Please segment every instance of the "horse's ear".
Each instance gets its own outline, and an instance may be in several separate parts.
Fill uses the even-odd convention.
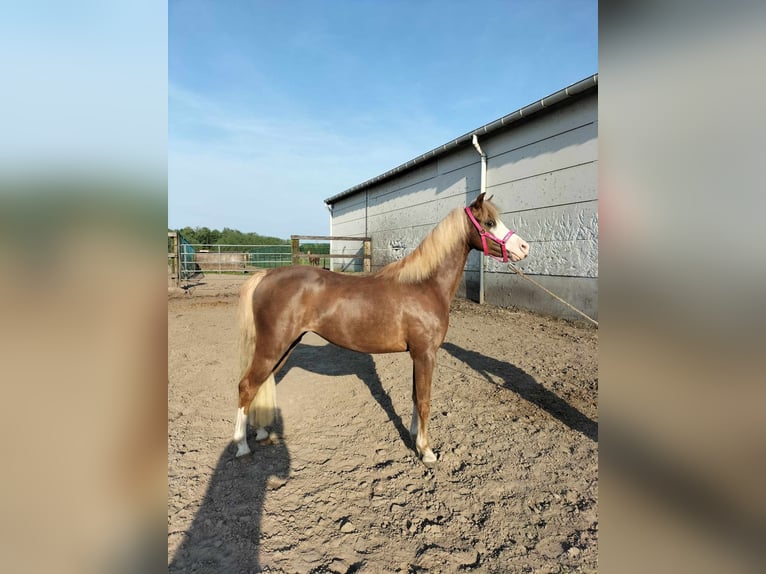
[[[494,195],[491,195],[485,198],[486,201],[491,201],[493,199]]]
[[[471,207],[478,210],[482,208],[485,197],[486,194],[483,192],[479,194],[479,195],[470,206]]]

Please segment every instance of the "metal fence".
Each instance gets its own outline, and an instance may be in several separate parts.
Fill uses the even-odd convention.
[[[290,244],[276,245],[212,245],[191,243],[176,232],[168,232],[168,276],[170,285],[181,286],[182,282],[191,282],[201,280],[207,274],[245,274],[257,268],[272,268],[293,265],[293,256]]]
[[[195,250],[192,244],[179,235],[179,271],[181,281],[193,279],[200,275],[201,271],[195,264]]]
[[[168,231],[168,277],[170,286],[187,288],[190,284],[201,285],[205,275],[243,275],[260,268],[271,268],[295,265],[313,265],[328,269],[332,268],[333,259],[338,259],[343,265],[338,271],[369,271],[371,250],[369,238],[350,238],[291,236],[291,244],[261,245],[204,244],[190,242],[178,232]],[[330,241],[337,239],[362,242],[363,246],[355,253],[330,253]],[[300,243],[304,240],[320,240],[327,243]],[[359,265],[353,265],[356,260],[360,261]]]
[[[220,245],[188,244],[193,250],[191,262],[195,270],[204,273],[246,273],[249,269],[282,267],[292,264],[291,245]]]

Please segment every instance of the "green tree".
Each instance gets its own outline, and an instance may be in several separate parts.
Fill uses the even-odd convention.
[[[203,248],[212,248],[217,245],[230,245],[234,246],[247,245],[281,245],[290,244],[289,240],[268,236],[263,236],[254,232],[245,233],[238,230],[226,227],[223,230],[211,229],[205,226],[201,227],[193,227],[188,226],[179,230],[182,236],[191,243],[199,245]]]

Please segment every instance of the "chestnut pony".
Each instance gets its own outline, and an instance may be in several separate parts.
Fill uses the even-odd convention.
[[[413,414],[410,432],[418,454],[425,465],[432,466],[437,459],[429,445],[428,425],[432,376],[437,352],[447,333],[450,304],[462,275],[469,252],[474,248],[502,261],[520,261],[528,255],[529,245],[499,220],[497,208],[481,193],[470,206],[451,211],[410,254],[370,275],[360,276],[347,275],[307,266],[283,267],[257,273],[242,286],[240,298],[241,356],[241,380],[239,384],[239,402],[233,439],[237,446],[237,457],[251,453],[246,438],[248,416],[259,440],[269,436],[264,427],[273,423],[276,405],[274,376],[306,332],[314,332],[335,345],[364,353],[409,352],[413,362]]]

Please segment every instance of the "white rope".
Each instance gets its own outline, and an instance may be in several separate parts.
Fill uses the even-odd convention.
[[[557,295],[539,283],[528,277],[519,269],[509,262],[509,268],[520,276],[541,289],[557,300],[588,320],[595,325],[598,326],[598,322]]]

